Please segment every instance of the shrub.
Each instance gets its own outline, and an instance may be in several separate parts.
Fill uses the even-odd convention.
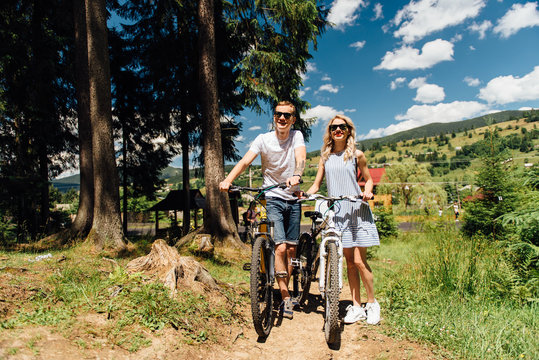
[[[398,232],[397,224],[394,216],[391,210],[384,207],[374,209],[374,213],[376,217],[376,224],[379,234],[381,238],[386,238],[396,236]]]

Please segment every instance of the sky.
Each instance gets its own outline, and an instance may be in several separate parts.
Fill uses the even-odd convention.
[[[328,20],[334,24],[319,38],[318,47],[308,65],[308,70],[303,76],[302,98],[311,104],[311,108],[301,116],[318,119],[313,127],[310,141],[306,144],[308,152],[320,149],[325,125],[335,114],[345,114],[353,120],[357,130],[357,140],[376,138],[435,122],[454,122],[504,110],[539,108],[539,9],[537,1],[481,0],[427,0],[405,1],[395,0],[382,2],[359,0],[337,0],[326,2],[330,8]],[[243,131],[236,139],[236,145],[242,156],[247,150],[258,133],[269,131],[272,120],[271,113],[259,115],[245,110],[238,119],[243,123]],[[182,164],[176,160],[172,166]]]

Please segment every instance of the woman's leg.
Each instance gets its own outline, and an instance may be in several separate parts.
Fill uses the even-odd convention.
[[[352,296],[353,306],[361,306],[360,283],[360,279],[355,259],[354,253],[356,248],[344,248],[343,253],[345,257],[347,265],[347,270],[348,278],[350,289]]]
[[[354,253],[355,265],[356,265],[366,290],[367,296],[367,302],[372,304],[375,300],[373,281],[373,274],[371,269],[367,262],[367,247],[356,247]]]

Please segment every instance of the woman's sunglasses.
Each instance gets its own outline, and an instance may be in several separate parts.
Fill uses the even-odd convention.
[[[348,125],[343,123],[343,124],[330,125],[329,128],[331,132],[336,131],[338,128],[342,130],[342,131],[346,131],[348,129]]]
[[[279,118],[282,116],[284,116],[286,120],[290,119],[290,117],[294,114],[286,112],[277,112],[277,110],[274,114],[274,117],[278,119]]]

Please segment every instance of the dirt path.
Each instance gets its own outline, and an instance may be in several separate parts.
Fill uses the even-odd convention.
[[[227,350],[223,349],[221,358],[226,359],[292,359],[296,360],[307,359],[313,360],[324,359],[440,359],[429,349],[414,342],[396,340],[382,334],[384,327],[383,319],[379,326],[369,326],[364,321],[349,325],[341,325],[342,330],[340,343],[332,349],[328,347],[322,328],[324,313],[322,300],[319,294],[313,295],[316,291],[318,283],[312,283],[311,294],[305,307],[295,312],[293,320],[277,318],[269,336],[265,341],[259,339],[251,325],[244,329],[243,336],[239,337],[231,348]],[[345,287],[341,295],[340,310],[340,318],[344,316],[346,307],[352,302],[345,300],[351,298],[349,290]]]
[[[190,360],[207,359],[292,359],[296,360],[307,359],[311,360],[334,359],[439,359],[443,358],[427,347],[410,341],[393,339],[383,334],[385,328],[383,307],[381,325],[371,327],[364,322],[343,326],[340,344],[331,350],[326,343],[323,330],[323,308],[321,298],[317,293],[317,282],[311,285],[311,293],[306,305],[299,311],[295,311],[293,320],[278,318],[268,338],[264,341],[260,340],[252,327],[249,306],[244,307],[244,315],[248,322],[242,327],[225,327],[214,331],[218,334],[217,343],[198,345],[188,345],[175,329],[169,328],[156,332],[144,331],[144,335],[151,340],[151,344],[134,353],[128,351],[110,343],[104,335],[107,325],[106,314],[91,313],[80,317],[69,328],[57,329],[41,326],[33,326],[0,331],[0,359],[120,359],[186,359]],[[344,315],[346,306],[350,305],[350,292],[346,286],[341,293],[340,311],[341,319]]]

